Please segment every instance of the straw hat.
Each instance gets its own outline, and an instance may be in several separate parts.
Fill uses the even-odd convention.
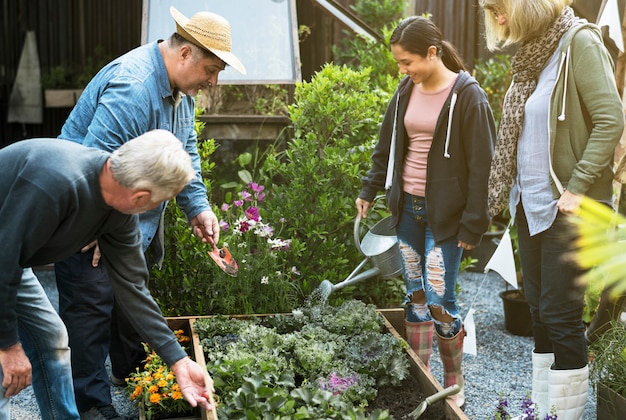
[[[177,33],[187,40],[202,48],[210,51],[229,65],[233,67],[243,74],[246,74],[246,70],[239,60],[231,52],[231,43],[230,26],[227,20],[221,16],[210,12],[199,12],[194,14],[190,20],[172,6],[169,11],[176,22],[176,27]]]

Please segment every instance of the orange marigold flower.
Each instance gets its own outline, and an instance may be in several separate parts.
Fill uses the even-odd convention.
[[[138,385],[139,386],[136,386],[134,391],[133,392],[130,397],[131,400],[133,400],[140,396],[142,392],[142,387]]]
[[[150,398],[150,402],[154,404],[158,404],[160,402],[161,398],[160,394],[156,393],[155,394],[151,394],[149,400]]]
[[[171,387],[172,391],[180,391],[180,388],[178,384],[177,383],[173,383]]]
[[[171,395],[172,399],[177,400],[182,399],[182,393],[179,391],[173,391]]]
[[[157,382],[157,385],[162,388],[166,387],[167,385],[167,381],[163,380],[161,380]]]
[[[155,373],[154,376],[155,379],[160,379],[164,378],[164,377],[163,373],[159,371],[160,372]]]
[[[156,385],[151,385],[149,388],[149,392],[155,394],[153,393],[158,393],[159,389],[160,388]]]

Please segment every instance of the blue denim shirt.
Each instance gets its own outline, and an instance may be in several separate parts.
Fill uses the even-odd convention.
[[[177,99],[173,96],[164,62],[157,41],[137,48],[116,59],[101,69],[86,87],[63,127],[59,137],[112,152],[126,142],[152,129],[164,129],[173,133],[181,142],[191,157],[197,177],[181,191],[177,198],[177,202],[189,220],[200,213],[211,209],[207,196],[206,188],[202,180],[199,156],[197,150],[197,137],[194,129],[195,103],[192,97],[180,94]],[[163,203],[160,207],[140,215],[140,224],[144,253],[152,242],[157,262],[161,262],[163,253],[162,232],[159,228],[163,211],[167,203]]]

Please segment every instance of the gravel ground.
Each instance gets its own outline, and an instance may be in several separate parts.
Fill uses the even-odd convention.
[[[531,354],[533,347],[532,338],[515,336],[507,332],[504,327],[502,304],[498,294],[505,289],[506,283],[497,273],[491,272],[487,274],[468,272],[464,272],[459,279],[460,289],[458,298],[462,313],[466,314],[472,304],[474,311],[474,320],[476,327],[477,356],[466,354],[463,361],[466,385],[466,401],[465,414],[472,420],[490,420],[501,393],[506,396],[511,404],[513,415],[520,414],[519,406],[523,398],[531,389]],[[32,420],[41,418],[30,386],[11,401],[11,420]],[[121,389],[112,386],[111,390],[115,406],[120,414],[136,417],[136,412]],[[583,420],[596,419],[596,398],[594,389],[590,388]],[[434,377],[442,383],[442,366],[435,344],[431,364]]]

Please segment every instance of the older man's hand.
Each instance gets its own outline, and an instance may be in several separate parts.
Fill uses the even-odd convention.
[[[30,385],[32,380],[32,367],[30,362],[20,344],[21,343],[17,343],[12,346],[4,349],[0,349],[0,365],[2,368],[3,376],[2,387],[6,389],[5,396],[8,398],[17,395],[23,389]]]
[[[208,372],[195,362],[186,357],[174,363],[171,367],[184,397],[192,407],[200,406],[209,411],[215,409],[209,401],[211,396],[214,392],[213,381]]]

